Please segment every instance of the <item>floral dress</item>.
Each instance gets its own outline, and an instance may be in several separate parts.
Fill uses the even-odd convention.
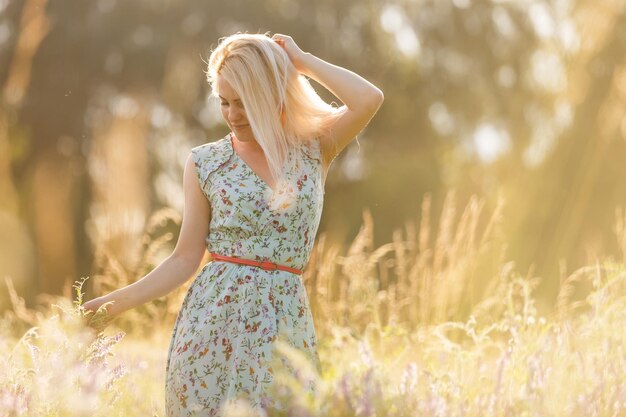
[[[292,346],[304,352],[320,373],[321,369],[316,347],[316,336],[307,294],[300,275],[280,270],[268,270],[258,267],[213,260],[203,267],[189,288],[176,321],[169,347],[166,371],[166,413],[167,417],[188,416],[220,416],[222,407],[227,400],[244,397],[252,407],[264,408],[273,402],[266,392],[273,379],[273,370],[269,363],[272,357],[272,342],[280,335]],[[323,210],[324,178],[318,139],[289,151],[291,166],[284,181],[272,189],[233,150],[233,135],[229,134],[222,139],[192,148],[192,155],[202,190],[211,205],[211,217],[206,243],[209,252],[261,261],[265,260],[299,269],[306,267]]]

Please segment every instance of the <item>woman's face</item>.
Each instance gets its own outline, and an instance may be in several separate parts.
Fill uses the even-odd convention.
[[[243,104],[240,98],[227,81],[222,77],[218,76],[217,79],[218,89],[220,100],[220,107],[223,118],[227,123],[231,130],[239,140],[243,141],[254,140],[250,126],[248,122]]]

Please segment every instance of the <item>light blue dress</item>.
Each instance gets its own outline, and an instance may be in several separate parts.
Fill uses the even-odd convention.
[[[242,396],[254,407],[265,407],[273,402],[266,392],[273,379],[273,370],[269,363],[272,356],[272,343],[280,334],[293,346],[304,352],[320,373],[321,369],[316,347],[316,336],[307,294],[301,275],[279,270],[270,270],[222,261],[211,261],[203,267],[189,288],[176,321],[169,347],[166,374],[166,413],[167,417],[188,416],[219,416],[225,401]],[[301,269],[307,264],[317,231],[323,207],[324,181],[319,142],[316,138],[301,148],[290,150],[290,159],[293,163],[283,183],[273,190],[235,153],[232,142],[233,138],[231,133],[222,139],[193,148],[192,153],[201,187],[211,206],[211,219],[206,239],[208,251],[223,255],[272,262]]]

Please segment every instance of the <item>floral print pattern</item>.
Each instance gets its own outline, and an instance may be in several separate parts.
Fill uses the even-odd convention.
[[[272,357],[272,344],[279,336],[306,354],[319,372],[321,368],[316,348],[316,336],[307,294],[301,276],[282,270],[270,271],[257,267],[212,260],[203,267],[192,283],[184,299],[175,324],[169,348],[166,371],[166,413],[167,417],[190,416],[219,416],[226,401],[240,397],[246,398],[253,407],[265,407],[273,402],[266,393],[273,379],[273,371],[269,363]],[[211,219],[206,239],[209,252],[249,259],[266,260],[300,269],[307,264],[321,216],[324,192],[324,183],[318,139],[289,151],[290,166],[282,182],[272,189],[234,152],[231,133],[222,139],[192,148],[192,155],[201,187],[211,206]]]

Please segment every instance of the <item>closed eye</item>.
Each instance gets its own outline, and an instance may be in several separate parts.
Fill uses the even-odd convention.
[[[243,108],[244,107],[242,103],[240,102],[238,102],[237,105],[241,108]],[[229,105],[229,104],[225,102],[221,102],[222,107],[223,106],[225,106]]]

